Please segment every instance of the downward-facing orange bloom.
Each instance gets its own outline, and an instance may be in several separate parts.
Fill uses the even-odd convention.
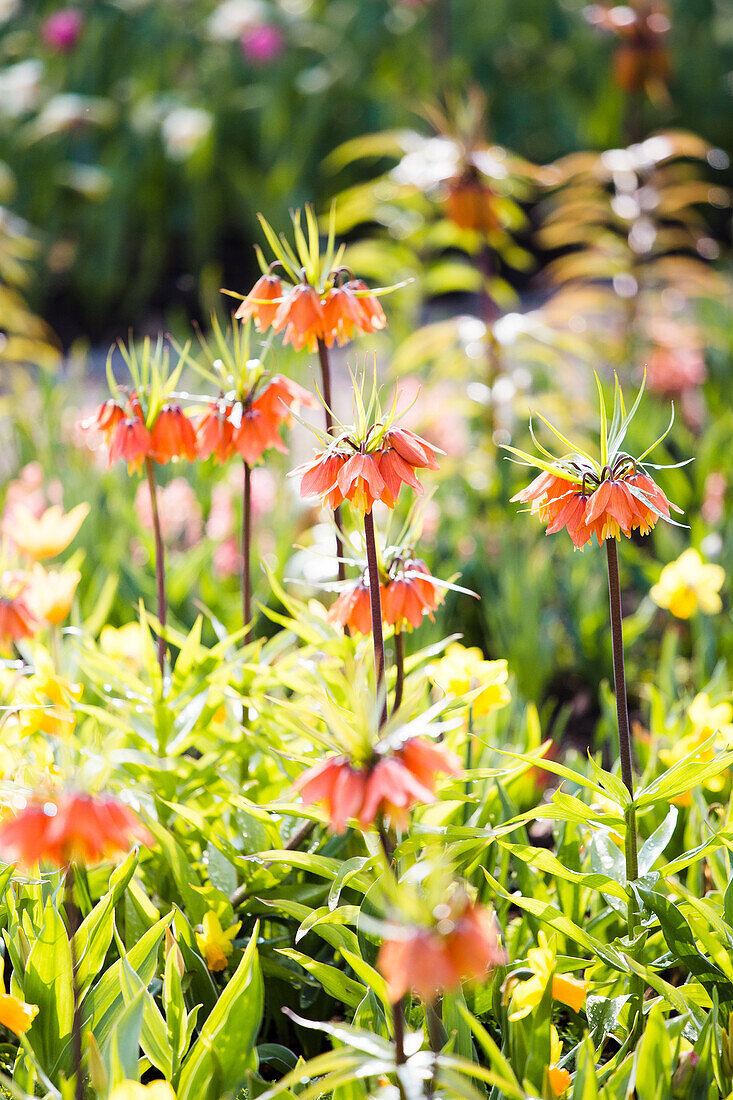
[[[103,435],[105,442],[109,445],[112,433],[119,422],[125,418],[125,408],[113,398],[109,398],[98,407],[94,415],[78,424],[83,432],[97,432]]]
[[[331,826],[337,832],[342,832],[350,819],[357,819],[361,827],[367,827],[379,816],[386,817],[399,828],[407,827],[409,810],[415,805],[433,802],[437,773],[456,774],[460,771],[460,760],[442,746],[434,745],[421,737],[407,742],[397,752],[363,768],[356,768],[344,757],[332,757],[309,769],[297,780],[296,785],[305,803],[324,803]],[[423,742],[430,748],[422,752]]]
[[[356,295],[361,314],[361,321],[359,327],[362,332],[369,333],[382,330],[387,326],[386,316],[376,295],[370,293],[367,285],[362,279],[354,279],[345,284],[344,289]]]
[[[360,450],[348,442],[340,443],[316,455],[313,460],[294,469],[289,476],[301,476],[300,492],[302,497],[318,496],[327,507],[333,510],[347,499],[362,513],[370,513],[373,505],[378,499],[393,509],[403,483],[420,492],[424,491],[414,472],[418,468],[438,469],[435,448],[407,429],[395,429],[386,432],[378,448],[369,452],[363,444]]]
[[[157,464],[164,464],[174,459],[184,458],[192,462],[197,456],[196,437],[193,425],[178,403],[171,403],[163,405],[154,423],[151,432],[151,444],[150,455]]]
[[[448,181],[445,202],[445,211],[449,219],[459,228],[482,233],[489,233],[497,229],[500,224],[497,212],[497,196],[479,175],[476,170],[470,170]]]
[[[458,989],[462,981],[485,979],[491,968],[507,961],[501,945],[498,926],[492,914],[482,906],[467,901],[463,910],[454,915],[449,905],[441,906],[447,911],[434,928],[414,927],[398,938],[386,939],[380,949],[377,966],[388,982],[387,993],[391,1003],[395,1003],[412,990],[428,1004],[443,992]]]
[[[316,290],[307,283],[295,285],[278,307],[272,326],[275,333],[283,332],[283,344],[291,344],[296,351],[306,347],[311,351],[315,350],[318,338],[324,336],[324,314],[320,298]]]
[[[384,621],[398,629],[403,629],[407,625],[414,627],[419,626],[424,615],[428,614],[432,620],[432,613],[442,599],[442,593],[431,576],[426,564],[420,559],[408,558],[400,561],[396,571],[382,589],[381,603]]]
[[[278,276],[271,274],[261,276],[237,310],[235,317],[244,322],[251,317],[257,330],[262,333],[272,324],[276,317],[283,293],[282,282]]]
[[[280,375],[275,375],[256,398],[236,401],[222,395],[211,403],[196,427],[197,450],[199,457],[206,458],[213,454],[217,462],[223,463],[236,452],[250,465],[257,463],[267,449],[273,447],[285,454],[286,448],[279,434],[280,426],[292,420],[292,409],[315,403],[311,394],[298,384]]]
[[[634,529],[645,535],[655,526],[660,515],[670,518],[670,505],[664,493],[648,475],[637,470],[633,463],[626,461],[617,464],[616,472],[607,469],[601,481],[588,477],[583,485],[551,473],[543,473],[511,500],[531,503],[531,510],[538,513],[541,521],[547,523],[547,535],[566,528],[576,548],[582,549],[595,536],[599,544],[610,538],[619,538],[622,533],[629,537]]]
[[[196,425],[196,442],[198,458],[206,459],[214,454],[216,462],[222,464],[228,460],[234,452],[233,443],[234,426],[231,419],[233,403],[220,396],[210,404]]]
[[[129,472],[140,472],[146,457],[152,452],[152,441],[151,436],[141,418],[136,415],[119,421],[112,432],[109,445],[108,466],[113,465],[119,458],[128,463]]]
[[[49,507],[38,518],[27,508],[20,506],[14,509],[12,517],[12,529],[8,532],[18,551],[33,560],[38,561],[58,555],[73,541],[89,511],[89,504],[83,502],[65,513],[60,505]]]
[[[548,1066],[548,1076],[551,1089],[556,1097],[560,1097],[566,1092],[570,1085],[572,1080],[571,1075],[567,1069],[554,1065]]]
[[[364,635],[370,634],[372,628],[371,615],[370,590],[368,582],[362,576],[352,587],[344,589],[339,595],[329,611],[328,616],[329,620]],[[382,600],[385,593],[382,588]]]
[[[29,608],[27,603],[21,593],[11,597],[0,597],[0,643],[14,642],[34,635],[38,629],[39,623]]]
[[[258,331],[263,332],[272,325],[274,333],[283,333],[283,344],[291,344],[297,351],[306,348],[312,352],[320,339],[327,347],[348,342],[358,332],[370,333],[383,329],[387,323],[381,305],[362,280],[352,280],[342,285],[333,285],[325,294],[306,282],[284,287],[279,277],[268,273],[260,278],[239,307],[235,317],[243,321],[252,318]]]
[[[6,863],[17,863],[32,869],[38,862],[48,862],[60,867],[66,867],[73,861],[91,864],[128,849],[134,840],[147,844],[151,843],[150,835],[130,809],[113,798],[67,792],[47,799],[34,801],[0,826],[0,857]]]

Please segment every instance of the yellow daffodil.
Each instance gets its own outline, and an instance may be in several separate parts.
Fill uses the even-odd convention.
[[[232,952],[232,942],[242,924],[238,922],[224,931],[215,912],[209,910],[203,918],[203,933],[196,933],[197,945],[210,971],[219,971],[226,968],[228,959]]]
[[[168,1082],[161,1080],[154,1081],[146,1085],[132,1080],[123,1080],[110,1093],[109,1100],[175,1100],[175,1092]]]
[[[725,572],[721,566],[705,563],[697,550],[688,548],[676,561],[670,563],[663,568],[658,583],[652,587],[650,595],[660,608],[668,609],[676,618],[687,619],[698,611],[708,614],[716,614],[723,608],[719,593],[725,581]]]
[[[36,673],[19,680],[11,702],[18,707],[17,717],[21,733],[26,735],[39,732],[55,737],[69,737],[75,725],[74,701],[79,701],[83,687],[55,674],[50,665],[41,665]]]
[[[30,1027],[39,1011],[38,1006],[26,1003],[8,993],[0,993],[0,1024],[19,1036],[25,1033]]]
[[[89,511],[89,505],[84,502],[65,514],[61,506],[55,505],[45,511],[37,519],[30,510],[24,507],[18,507],[13,513],[12,540],[20,553],[26,557],[36,561],[54,557],[63,551],[74,539]]]
[[[467,648],[455,642],[448,646],[444,657],[433,665],[430,670],[433,681],[444,693],[459,696],[481,689],[474,698],[472,705],[473,715],[478,718],[507,704],[511,697],[506,685],[508,678],[507,660],[487,661],[477,647]]]
[[[556,1027],[552,1026],[551,1031],[551,1062],[548,1068],[548,1077],[550,1086],[555,1097],[559,1097],[566,1091],[571,1082],[571,1075],[566,1069],[562,1068],[557,1065],[562,1055],[562,1047]]]
[[[100,634],[99,641],[100,648],[106,656],[125,665],[129,669],[133,671],[140,668],[144,662],[144,655],[145,651],[143,631],[139,623],[131,622],[119,628],[115,628],[109,625],[104,626]]]
[[[31,610],[37,617],[55,625],[60,624],[69,613],[77,586],[82,576],[77,570],[46,571],[40,564],[36,564],[29,576],[28,600]]]
[[[688,708],[687,715],[696,732],[706,737],[710,737],[714,733],[719,734],[720,748],[729,747],[733,740],[733,706],[728,702],[722,702],[713,706],[707,693],[698,693]]]
[[[524,1018],[540,1004],[548,984],[552,981],[552,996],[578,1012],[583,1005],[589,986],[588,981],[576,979],[566,974],[555,974],[555,952],[553,947],[548,944],[545,934],[541,931],[538,936],[539,946],[528,951],[528,963],[532,973],[532,977],[517,983],[512,990],[509,1020],[518,1020]]]

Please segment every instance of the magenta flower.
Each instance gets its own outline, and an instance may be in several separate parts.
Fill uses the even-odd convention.
[[[58,11],[49,16],[43,23],[41,27],[41,34],[46,45],[56,52],[65,53],[72,51],[76,45],[84,25],[84,16],[80,10],[70,7]]]
[[[274,61],[282,53],[285,44],[283,33],[279,27],[271,23],[266,23],[253,26],[244,31],[240,39],[241,49],[246,60],[254,64],[265,65]]]

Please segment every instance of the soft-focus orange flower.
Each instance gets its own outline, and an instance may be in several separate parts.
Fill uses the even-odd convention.
[[[46,571],[37,563],[30,575],[28,591],[28,601],[34,614],[52,624],[57,625],[63,621],[69,613],[81,575],[78,570]]]
[[[351,587],[343,589],[330,609],[328,615],[329,621],[334,622],[353,631],[366,635],[370,633],[372,628],[371,615],[370,590],[367,582],[362,577]],[[385,592],[382,588],[382,600]]]
[[[262,334],[275,320],[283,293],[283,287],[279,277],[272,274],[266,274],[261,276],[245,299],[243,300],[234,317],[244,322],[251,317],[257,330]]]
[[[437,777],[441,773],[455,776],[461,773],[462,767],[459,757],[444,746],[424,737],[414,737],[405,742],[396,754],[402,763],[423,786],[434,793]]]
[[[217,462],[223,463],[236,452],[250,465],[257,463],[267,449],[273,447],[285,454],[286,448],[279,434],[280,426],[292,420],[292,411],[302,405],[314,405],[314,398],[302,387],[281,375],[275,375],[256,398],[237,402],[221,396],[211,403],[196,427],[198,457],[206,458],[213,454]]]
[[[292,421],[292,410],[297,410],[301,407],[315,407],[317,403],[313,395],[303,387],[289,378],[279,374],[274,375],[254,403],[258,408],[269,416],[277,419],[289,425]]]
[[[93,416],[79,422],[78,427],[84,432],[100,433],[103,437],[105,442],[109,445],[112,433],[119,422],[125,418],[125,409],[116,399],[109,398],[99,406]]]
[[[198,457],[205,459],[214,454],[216,463],[224,464],[234,452],[233,443],[234,426],[231,420],[233,404],[222,397],[211,402],[203,415],[196,424],[196,437]]]
[[[666,82],[671,74],[670,55],[664,44],[664,39],[671,27],[666,4],[654,3],[639,5],[638,10],[627,4],[607,5],[595,3],[588,6],[585,14],[589,22],[616,35],[621,41],[614,55],[614,79],[621,88],[628,92],[637,92]]]
[[[317,454],[313,460],[294,469],[289,476],[301,476],[300,492],[302,497],[319,496],[325,506],[334,509],[347,499],[362,513],[370,513],[375,502],[380,500],[393,509],[403,484],[407,484],[419,493],[423,491],[414,471],[419,468],[437,469],[436,449],[406,428],[387,430],[378,448],[370,451],[363,445],[358,449],[347,441]]]
[[[367,285],[362,279],[352,279],[342,288],[356,295],[361,314],[361,321],[359,327],[362,332],[369,333],[383,330],[387,325],[387,320],[378,298],[374,294],[370,293]]]
[[[320,298],[316,290],[308,284],[302,282],[291,289],[278,307],[272,326],[275,333],[283,332],[283,344],[291,343],[295,350],[301,350],[306,346],[310,352],[316,349],[318,338],[324,338],[324,314]]]
[[[425,563],[421,559],[407,558],[399,561],[397,568],[383,588],[381,601],[383,618],[385,622],[400,630],[407,625],[414,627],[419,626],[425,614],[433,618],[432,613],[442,599],[442,593],[434,581]]]
[[[655,526],[660,514],[669,518],[670,504],[663,492],[647,474],[637,471],[633,463],[626,462],[600,481],[588,479],[586,486],[549,473],[543,473],[511,500],[531,503],[533,512],[537,512],[542,522],[547,523],[547,535],[566,528],[576,548],[581,549],[595,536],[599,544],[610,538],[618,539],[622,533],[629,537],[634,529],[645,535]]]
[[[140,472],[146,457],[151,454],[153,444],[151,436],[141,418],[136,415],[124,419],[118,422],[111,436],[109,446],[108,467],[120,458],[127,463],[129,472]]]
[[[8,993],[0,993],[0,1024],[19,1036],[23,1035],[30,1027],[39,1011],[38,1006],[26,1003]]]
[[[34,635],[38,629],[39,623],[31,611],[22,593],[11,596],[0,596],[0,643],[14,642]]]
[[[56,556],[64,550],[76,536],[89,511],[89,504],[83,502],[65,513],[60,505],[51,506],[37,518],[30,510],[22,506],[17,507],[13,513],[12,540],[19,552],[29,558],[36,561]]]
[[[173,459],[184,458],[192,462],[197,456],[195,431],[191,422],[178,403],[165,403],[161,409],[151,430],[151,446],[150,455],[157,464],[165,464]]]
[[[650,352],[646,365],[648,384],[652,391],[663,396],[670,397],[682,394],[701,385],[706,380],[706,368],[703,350],[698,346],[670,346],[659,344]]]
[[[309,769],[294,784],[307,804],[324,803],[333,831],[342,832],[350,819],[357,819],[363,829],[380,816],[387,817],[396,826],[403,829],[407,826],[409,810],[416,805],[433,803],[437,773],[457,774],[461,766],[459,760],[441,746],[416,747],[413,742],[426,740],[420,737],[405,743],[399,751],[364,768],[356,768],[344,757],[332,757]]]
[[[469,902],[455,915],[448,904],[435,929],[415,927],[399,938],[386,939],[380,949],[377,966],[388,983],[387,993],[391,1002],[395,1003],[412,990],[428,1004],[443,992],[457,989],[463,981],[484,980],[491,968],[507,961],[500,944],[499,929],[492,914],[484,907]]]
[[[152,843],[150,835],[130,809],[112,797],[67,792],[46,799],[33,801],[15,815],[0,824],[0,856],[6,863],[17,863],[32,869],[39,861],[52,863],[59,867],[66,867],[73,861],[94,863],[128,849],[134,839],[146,844]]]
[[[460,228],[486,234],[496,230],[500,224],[497,212],[496,195],[475,169],[461,174],[448,181],[445,202],[445,211],[449,219]]]

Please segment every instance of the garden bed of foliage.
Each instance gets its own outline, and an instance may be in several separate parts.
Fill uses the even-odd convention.
[[[670,79],[666,14],[592,4],[586,19],[613,41],[615,92],[627,140],[601,152],[577,151],[540,165],[491,141],[484,96],[474,88],[427,108],[420,129],[345,136],[329,159],[353,181],[330,202],[258,219],[251,280],[221,293],[206,324],[116,343],[101,377],[77,345],[62,357],[52,331],[33,313],[30,231],[7,211],[0,224],[0,795],[0,1088],[15,1100],[216,1100],[220,1097],[547,1100],[712,1098],[733,1093],[733,897],[731,624],[731,277],[721,227],[728,215],[727,154],[686,128],[646,131],[648,113]],[[293,4],[265,40],[239,28],[244,53],[304,31]],[[45,37],[61,54],[85,25],[67,14]],[[519,286],[541,305],[520,310]]]

